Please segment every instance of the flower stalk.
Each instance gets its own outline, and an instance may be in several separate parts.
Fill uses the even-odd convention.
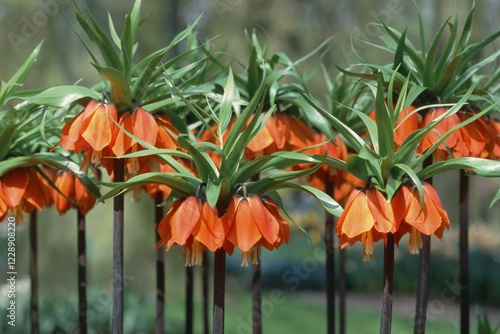
[[[394,264],[394,237],[392,233],[387,233],[387,243],[384,249],[383,280],[383,287],[382,308],[381,315],[380,334],[391,334],[392,317],[393,295],[393,286]]]
[[[113,306],[112,327],[112,331],[114,334],[123,333],[123,328],[124,284],[123,280],[124,276],[124,212],[124,194],[122,193],[113,198]],[[124,182],[124,159],[114,159],[114,182]]]
[[[426,318],[428,299],[428,287],[430,264],[430,251],[431,240],[430,236],[422,235],[421,239],[422,241],[422,246],[419,252],[419,260],[417,284],[416,297],[416,305],[414,323],[414,334],[425,333]],[[431,155],[424,160],[424,168],[431,165],[434,161]],[[432,177],[426,181],[432,185]]]
[[[468,255],[469,251],[468,232],[469,226],[468,213],[469,178],[464,170],[461,169],[459,179],[459,246],[460,252],[459,250],[460,267],[459,271],[460,281],[460,333],[463,334],[469,333],[470,325],[470,311],[469,288],[469,284]]]
[[[38,272],[37,268],[38,264],[37,237],[37,210],[34,210],[30,215],[29,239],[30,249],[30,267],[31,289],[30,313],[31,327],[31,333],[36,334],[40,333],[39,326],[38,298]]]
[[[214,290],[213,294],[214,298],[213,303],[214,303],[213,312],[213,334],[224,334],[224,324],[225,302],[225,276],[226,252],[222,249],[218,249],[215,251],[214,262]]]
[[[79,329],[79,333],[83,334],[87,334],[87,304],[86,287],[87,285],[86,278],[86,216],[78,208],[77,211],[77,241],[78,285],[78,309]]]
[[[164,332],[164,328],[165,292],[165,268],[164,251],[163,247],[158,247],[156,250],[156,307],[155,330],[155,334],[160,334]],[[159,224],[163,217],[163,206],[160,206],[163,200],[162,192],[158,191],[155,197],[155,226],[156,244],[161,240],[159,235],[157,232]]]
[[[334,225],[334,216],[326,211],[325,216],[325,233],[326,255],[326,287],[327,309],[327,334],[335,334],[335,262],[334,239],[335,230]],[[325,193],[333,195],[334,190],[333,183],[329,178],[328,173],[325,179]]]

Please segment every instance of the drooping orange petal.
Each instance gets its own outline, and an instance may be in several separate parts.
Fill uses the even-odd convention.
[[[44,181],[41,175],[35,170],[30,168],[28,171],[29,177],[29,183],[26,189],[24,196],[24,200],[25,200],[34,207],[39,210],[43,210],[44,206],[49,206],[52,202],[52,196],[51,191],[48,185]]]
[[[114,141],[112,145],[112,150],[115,155],[119,157],[125,154],[127,150],[131,148],[133,144],[132,138],[127,135],[124,131],[117,127],[113,135],[114,137]],[[121,116],[119,123],[127,132],[134,134],[133,132],[132,114],[129,112],[127,112]]]
[[[423,186],[424,191],[426,195],[430,200],[429,202],[433,202],[435,206],[436,209],[441,217],[441,223],[442,229],[440,229],[439,234],[435,233],[440,239],[442,236],[443,229],[446,228],[448,229],[450,226],[450,222],[447,213],[444,209],[442,205],[438,194],[432,185],[428,183],[424,183]]]
[[[293,150],[305,148],[310,146],[314,143],[315,139],[314,132],[309,126],[295,118],[294,116],[288,116],[288,135],[287,144],[289,145],[287,149],[289,150]]]
[[[3,189],[6,201],[10,208],[17,207],[20,203],[24,195],[29,182],[29,174],[25,168],[17,168],[10,171],[3,176],[1,181],[3,185]]]
[[[83,132],[82,131],[82,136],[92,148],[96,151],[101,151],[105,147],[109,145],[112,141],[112,130],[107,109],[107,105],[101,104],[95,110],[93,114],[89,119],[88,124],[84,124],[85,128]]]
[[[277,249],[281,243],[288,243],[290,238],[290,231],[288,222],[282,217],[273,199],[267,195],[262,198],[262,203],[272,216],[276,219],[279,224],[279,239],[274,245]]]
[[[193,235],[194,239],[201,243],[212,252],[223,245],[224,237],[224,233],[221,221],[215,211],[210,206],[207,201],[203,201],[201,209],[201,221],[198,227],[193,230]]]
[[[364,232],[368,231],[373,228],[375,221],[369,209],[368,199],[363,189],[355,188],[349,196],[346,206],[337,223],[337,235],[344,234],[349,238],[353,238],[360,235]]]
[[[420,208],[420,198],[417,190],[415,188],[412,193],[412,198],[410,203],[410,207],[407,214],[404,219],[406,222],[416,228],[422,233],[429,236],[433,234],[441,225],[441,216],[437,209],[435,204],[425,191],[424,194],[424,205],[422,211]]]
[[[286,115],[282,113],[278,113],[271,116],[266,124],[266,126],[273,139],[274,144],[276,150],[281,150],[284,148],[287,136],[288,136],[288,120]]]
[[[81,180],[77,177],[75,177],[75,199],[78,204],[78,210],[85,216],[95,205],[97,199],[83,184]]]
[[[254,153],[255,153],[263,151],[266,148],[270,146],[273,142],[274,141],[272,136],[271,135],[267,126],[266,126],[261,129],[261,130],[256,136],[251,139],[246,148]]]
[[[81,137],[82,130],[82,126],[84,122],[88,122],[87,119],[93,115],[94,110],[98,107],[99,103],[93,100],[88,103],[84,110],[78,114],[67,124],[68,128],[67,133],[68,133],[68,137],[70,141],[75,142]]]
[[[173,136],[173,135],[177,136],[179,132],[175,129],[168,118],[164,115],[159,115],[161,116],[154,118],[157,123],[158,127],[157,139],[156,137],[155,147],[161,148],[172,149],[176,149],[178,146],[177,140]]]
[[[5,198],[3,186],[1,180],[0,183],[0,221],[3,221],[5,218],[7,214],[9,208],[7,202],[6,198]]]
[[[276,219],[267,211],[258,195],[251,195],[248,199],[250,206],[251,213],[253,216],[261,234],[266,240],[268,243],[273,244],[277,240],[279,231],[279,225]]]
[[[239,202],[234,214],[230,229],[227,235],[227,239],[242,251],[245,252],[249,251],[259,240],[262,236],[252,214],[249,202],[247,198],[242,198]]]
[[[55,182],[56,187],[62,192],[62,194],[53,189],[54,199],[55,206],[57,211],[61,214],[66,212],[75,205],[67,198],[75,200],[75,176],[71,172],[67,171],[63,171],[57,178]],[[61,195],[64,194],[65,196]]]
[[[132,134],[143,141],[153,146],[155,143],[158,131],[158,126],[153,115],[145,110],[139,106],[132,114],[132,120],[133,130]],[[137,141],[133,140],[133,144]]]
[[[403,109],[400,114],[396,123],[396,127],[394,133],[394,141],[399,147],[403,142],[410,134],[418,129],[419,123],[418,114],[413,112],[416,109],[412,106],[410,106],[406,109]]]
[[[372,215],[375,220],[374,226],[377,231],[381,233],[386,233],[390,232],[393,228],[395,224],[395,220],[394,215],[391,204],[385,198],[380,191],[375,188],[371,188],[366,191],[366,193],[368,200],[368,205]]]
[[[454,114],[445,118],[436,125],[423,139],[420,145],[421,152],[423,152],[432,146],[435,142],[439,140],[441,136],[445,134],[449,130],[460,123],[456,114]],[[423,128],[427,126],[434,120],[438,118],[448,111],[444,108],[439,108],[431,112],[426,113],[423,121],[421,127]],[[459,139],[459,131],[456,131],[450,135],[445,141],[448,147],[452,148],[456,145]],[[441,150],[445,150],[445,146],[442,144],[437,147]]]
[[[172,215],[169,220],[169,223],[171,227],[172,237],[169,243],[170,245],[176,243],[180,245],[185,245],[186,241],[197,224],[199,224],[201,214],[199,200],[194,196],[189,196],[184,200],[176,211]]]
[[[172,234],[171,221],[172,216],[179,208],[183,201],[183,199],[178,199],[172,203],[172,205],[166,215],[162,219],[159,224],[157,231],[159,235],[161,240],[158,242],[157,247],[161,247],[161,244],[167,244],[167,251],[173,243],[170,242],[173,236]]]

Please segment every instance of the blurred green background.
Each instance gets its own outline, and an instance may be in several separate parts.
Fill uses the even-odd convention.
[[[247,53],[243,30],[261,29],[267,33],[270,54],[281,50],[296,60],[332,36],[329,53],[322,59],[332,75],[336,74],[335,65],[347,66],[357,62],[350,50],[351,35],[360,53],[377,63],[384,64],[392,60],[385,54],[376,52],[358,40],[377,42],[379,31],[376,25],[378,15],[391,25],[402,30],[407,25],[412,39],[416,36],[416,9],[409,0],[373,1],[313,1],[285,0],[267,1],[217,0],[165,1],[143,0],[143,12],[151,11],[141,33],[141,42],[138,52],[146,54],[168,43],[172,36],[203,13],[198,29],[202,40],[212,38],[217,48],[246,61]],[[322,253],[323,212],[312,200],[293,193],[286,193],[287,204],[300,224],[307,229],[309,237],[295,228],[290,243],[274,253],[263,253],[264,309],[264,330],[269,333],[325,332],[326,300],[324,295],[325,269],[318,256]],[[68,22],[79,30],[74,18],[72,0],[59,1],[58,7],[53,0],[0,1],[0,79],[7,80],[43,38],[44,45],[39,58],[26,82],[27,89],[78,82],[89,86],[98,82],[99,78],[84,48],[68,26]],[[76,212],[60,216],[51,208],[39,214],[40,319],[43,333],[66,333],[77,320],[76,271]],[[132,202],[130,195],[126,202],[125,243],[125,327],[128,333],[151,333],[154,320],[155,266],[155,236],[152,201],[144,194],[140,202]],[[500,204],[489,209],[489,203],[500,186],[499,180],[486,180],[473,176],[471,180],[471,299],[480,310],[486,309],[494,322],[500,322],[500,238]],[[88,297],[91,334],[109,332],[112,299],[111,275],[111,201],[96,207],[88,216]],[[456,332],[458,327],[457,295],[443,294],[455,290],[458,277],[458,224],[453,224],[442,240],[433,239],[428,333]],[[357,247],[347,249],[348,297],[348,333],[365,333],[378,331],[382,258],[379,245],[373,262],[362,262],[361,249]],[[418,258],[407,253],[407,240],[403,239],[396,255],[394,333],[411,333]],[[240,257],[238,252],[228,259],[227,304],[226,328],[228,333],[249,333],[250,300],[249,293],[251,269],[240,267]],[[166,320],[168,333],[183,333],[184,269],[180,248],[167,253],[166,286]],[[17,228],[18,303],[18,333],[25,333],[29,327],[28,224],[24,223]],[[447,1],[418,0],[428,33],[432,35],[443,20],[454,14],[455,6],[463,22],[472,2],[467,0]],[[478,0],[473,41],[499,30],[500,2]],[[133,1],[90,0],[84,3],[104,25],[110,12],[118,29]],[[457,222],[458,174],[450,172],[434,182],[453,223]],[[6,224],[0,224],[0,270],[6,273]],[[319,78],[311,83],[312,92],[319,97],[325,93],[323,81]],[[6,285],[0,285],[0,314],[4,320]],[[200,268],[195,268],[197,295],[201,291]],[[201,309],[196,308],[197,327],[201,321]],[[484,50],[490,53],[499,43]],[[301,271],[301,276],[293,273],[293,268]]]

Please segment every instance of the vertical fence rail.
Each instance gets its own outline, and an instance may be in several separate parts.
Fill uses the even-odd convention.
[[[77,207],[77,252],[78,274],[78,308],[79,330],[79,334],[86,334],[88,330],[87,329],[87,301],[86,262],[86,216],[80,212],[80,211]]]

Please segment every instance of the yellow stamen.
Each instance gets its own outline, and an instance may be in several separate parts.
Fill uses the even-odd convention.
[[[242,259],[241,266],[244,267],[248,267],[248,260],[251,256],[250,257],[250,252],[242,252]]]
[[[91,160],[87,152],[84,152],[82,156],[82,160],[80,164],[80,172],[81,170],[83,174],[87,175],[88,173],[88,171],[91,165]]]
[[[96,166],[99,166],[101,163],[102,156],[102,152],[100,151],[93,151],[92,153],[91,160],[92,164]]]
[[[419,231],[414,227],[413,226],[410,234],[409,247],[409,252],[412,254],[418,254],[423,245],[422,244],[421,232]]]
[[[369,261],[373,260],[373,249],[374,251],[373,244],[373,237],[371,231],[366,231],[368,232],[363,232],[361,241],[364,247],[363,250],[363,261]]]
[[[202,253],[203,249],[202,244],[198,241],[194,240],[192,246],[191,265],[201,265],[202,263],[202,258],[203,260]]]

